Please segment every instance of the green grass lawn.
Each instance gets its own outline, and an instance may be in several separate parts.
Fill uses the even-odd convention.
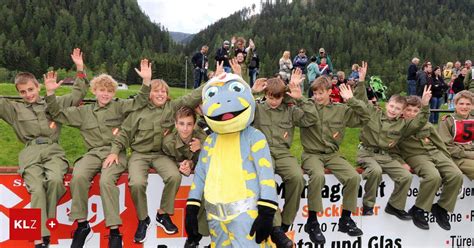
[[[0,166],[9,165],[16,166],[18,162],[18,154],[24,146],[17,138],[14,133],[12,128],[0,119],[0,147],[2,147],[2,152],[0,152]],[[64,147],[68,159],[72,162],[81,156],[86,151],[81,137],[79,131],[74,128],[63,126],[60,140],[60,144]],[[348,128],[345,133],[345,137],[341,146],[341,152],[350,163],[354,165],[356,160],[357,146],[359,142],[359,129],[355,128]],[[300,160],[302,149],[300,138],[299,129],[296,127],[293,144],[290,151]],[[0,96],[17,96],[16,90],[13,84],[0,84]],[[129,86],[129,90],[119,90],[116,97],[127,98],[131,95],[136,94],[140,87],[139,85]],[[171,88],[171,97],[174,99],[185,94],[185,88]],[[57,95],[62,95],[70,92],[70,87],[64,86],[57,91]],[[85,98],[93,98],[93,96],[90,92]],[[192,90],[188,89],[186,92],[188,93]],[[42,91],[42,95],[44,95],[44,88]]]

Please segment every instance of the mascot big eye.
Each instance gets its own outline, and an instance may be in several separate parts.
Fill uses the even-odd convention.
[[[214,132],[208,136],[202,148],[187,202],[186,213],[186,230],[188,234],[188,239],[201,239],[198,231],[197,214],[201,206],[205,207],[212,242],[210,247],[264,247],[272,229],[273,218],[278,205],[274,177],[274,172],[268,144],[262,132],[250,126],[254,119],[255,107],[255,102],[249,86],[241,77],[234,74],[226,73],[209,80],[203,89],[202,96],[203,104],[202,108],[205,120]]]

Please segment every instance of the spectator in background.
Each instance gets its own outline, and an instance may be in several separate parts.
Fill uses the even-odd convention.
[[[407,77],[407,95],[416,95],[417,93],[417,77],[416,77],[418,69],[417,66],[419,63],[419,59],[415,57],[414,57],[411,62],[408,68]]]
[[[455,79],[457,78],[455,74],[453,73],[452,72],[451,78],[448,85],[449,88],[447,92],[448,94],[447,98],[448,108],[450,110],[454,110],[454,96],[455,94],[453,88],[453,84]]]
[[[465,89],[470,91],[474,93],[474,69],[472,68],[472,64],[471,60],[466,60],[465,64],[465,68],[467,69],[466,75],[464,81]]]
[[[192,63],[194,67],[193,75],[194,77],[194,88],[198,88],[203,80],[207,82],[208,57],[207,59],[208,46],[204,44],[199,52],[195,53],[191,60]]]
[[[342,84],[347,84],[347,78],[346,80],[344,71],[338,71],[337,74],[337,83],[336,83],[338,87]]]
[[[453,72],[457,77],[461,72],[461,63],[460,61],[456,61],[454,65]]]
[[[231,55],[233,57],[237,57],[237,54],[241,52],[244,56],[244,60],[245,59],[247,55],[247,51],[245,48],[246,42],[245,38],[241,37],[237,37],[236,39],[235,35],[233,38],[232,36],[231,43],[232,48]]]
[[[331,80],[332,86],[330,97],[332,103],[342,103],[343,101],[343,99],[340,93],[340,90],[338,86],[338,79],[335,77]]]
[[[298,53],[293,60],[293,67],[294,69],[299,68],[301,69],[303,78],[304,77],[305,78],[307,77],[305,76],[307,72],[306,69],[306,67],[308,63],[308,58],[306,55],[306,50],[302,48],[301,48]],[[304,80],[301,84],[302,92],[304,92],[305,84]]]
[[[454,80],[452,86],[452,87],[454,94],[456,94],[461,91],[465,89],[464,84],[464,80],[467,73],[467,68],[462,68],[459,75]]]
[[[359,71],[359,65],[357,64],[353,64],[351,70],[352,70],[350,75],[349,76],[350,79],[357,80],[359,79],[359,74],[358,69]]]
[[[321,75],[319,68],[316,62],[316,57],[314,56],[313,55],[310,59],[310,63],[307,67],[307,74],[309,85],[310,86],[308,92],[308,98],[311,98],[313,95],[313,93],[311,89],[311,85],[315,79]]]
[[[287,84],[289,83],[289,80],[291,76],[291,70],[293,69],[293,65],[291,60],[290,57],[291,56],[290,51],[284,51],[283,55],[282,56],[279,61],[279,73],[283,81]]]
[[[249,82],[251,88],[259,74],[259,57],[255,48],[253,49],[253,53],[250,59],[250,62],[248,67],[249,69]]]
[[[323,57],[324,58],[326,58],[326,64],[327,64],[329,68],[328,67],[329,72],[332,72],[333,70],[333,65],[330,56],[326,53],[324,48],[320,48],[319,51],[319,55],[315,58],[317,58],[317,61],[316,61],[318,65],[321,65]]]
[[[448,61],[444,67],[443,73],[442,73],[444,81],[448,86],[446,93],[444,96],[444,102],[449,104],[449,98],[448,100],[449,94],[450,89],[451,91],[450,82],[451,78],[453,74],[453,63]]]
[[[425,85],[430,83],[431,81],[431,77],[432,67],[431,62],[425,62],[422,67],[422,69],[421,71],[417,73],[416,90],[416,94],[421,97],[423,92],[424,87]]]
[[[231,69],[229,61],[229,52],[230,42],[226,40],[226,41],[223,42],[223,46],[217,50],[216,54],[215,59],[217,63],[221,63],[223,62],[224,71],[228,73],[232,72],[231,71]]]
[[[464,67],[468,69],[468,71],[472,69],[472,61],[470,60],[466,60],[464,66]]]
[[[331,75],[332,71],[329,66],[326,62],[326,58],[321,58],[321,62],[318,64],[319,66],[320,75],[324,75],[329,76]]]
[[[433,70],[432,75],[432,79],[430,83],[427,83],[431,85],[432,96],[430,100],[430,109],[439,109],[442,103],[443,96],[445,92],[448,87],[445,83],[442,75],[441,68],[438,66]],[[433,112],[430,114],[429,121],[433,124],[437,124],[439,119],[439,112]]]

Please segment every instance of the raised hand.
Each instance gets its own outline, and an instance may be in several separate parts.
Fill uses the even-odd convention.
[[[81,48],[74,48],[72,53],[70,56],[76,66],[77,71],[83,71],[84,69],[83,54],[80,49]]]
[[[234,73],[235,74],[240,75],[238,76],[242,76],[242,72],[240,64],[238,63],[236,58],[232,58],[234,59],[229,60],[229,62]]]
[[[252,91],[255,93],[259,93],[261,92],[266,88],[267,84],[267,78],[258,78],[254,83],[253,88],[252,86]]]
[[[152,76],[152,71],[151,62],[150,62],[146,59],[142,59],[140,65],[140,70],[139,70],[136,68],[134,68],[138,75],[143,79],[143,83],[146,85],[150,85]]]
[[[368,63],[364,61],[362,61],[362,65],[360,66],[358,70],[359,72],[359,81],[365,81],[365,79],[368,67]]]
[[[46,88],[46,93],[48,96],[54,94],[56,89],[60,87],[63,81],[57,82],[57,76],[56,72],[52,71],[50,71],[43,75],[45,88]]]
[[[224,61],[218,62],[220,61],[217,61],[216,66],[216,70],[214,76],[215,77],[216,77],[224,73],[225,73],[225,71],[223,65]]]
[[[117,164],[119,163],[119,159],[117,154],[116,154],[110,153],[112,154],[109,154],[102,164],[102,168],[107,168],[114,164],[114,163]]]
[[[290,82],[292,82],[301,86],[305,78],[304,77],[301,69],[299,68],[297,68],[293,70],[292,73],[290,80]]]
[[[192,138],[191,142],[189,143],[190,149],[193,153],[200,150],[201,148],[201,142],[200,140],[196,138]]]
[[[237,40],[235,36],[234,35],[231,39],[231,44],[234,45],[235,44]]]
[[[424,88],[422,97],[421,102],[423,106],[428,106],[429,103],[432,95],[431,89],[431,85],[425,85]]]
[[[255,49],[255,45],[252,39],[249,39],[249,48],[251,49]]]
[[[339,87],[340,91],[340,94],[342,98],[346,101],[353,97],[353,93],[351,87],[345,84],[341,84]]]
[[[303,97],[300,84],[298,83],[293,82],[295,81],[290,81],[290,83],[288,85],[290,92],[287,92],[286,94],[295,99],[301,99]]]

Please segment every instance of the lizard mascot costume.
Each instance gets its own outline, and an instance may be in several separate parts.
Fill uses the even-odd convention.
[[[262,132],[250,126],[254,119],[255,107],[255,102],[249,86],[241,77],[234,74],[226,73],[212,79],[203,87],[203,112],[205,120],[214,132],[207,137],[201,150],[193,181],[187,202],[185,227],[189,238],[200,238],[198,231],[198,212],[201,205],[205,206],[211,239],[211,247],[266,247],[268,238],[272,229],[273,218],[278,206],[274,177],[274,172],[268,144]]]

